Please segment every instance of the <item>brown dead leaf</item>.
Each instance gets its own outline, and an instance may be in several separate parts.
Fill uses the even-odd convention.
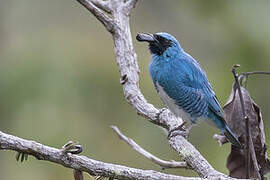
[[[264,128],[262,118],[261,111],[258,105],[253,101],[248,92],[245,88],[241,87],[242,92],[245,106],[245,111],[249,119],[251,135],[254,145],[256,155],[258,163],[260,169],[260,173],[264,175],[270,171],[270,163],[267,157],[265,139]],[[243,118],[240,100],[236,86],[234,85],[231,93],[229,99],[223,108],[225,113],[225,118],[229,126],[235,134],[239,138],[240,142],[244,145],[246,144],[246,138],[245,121]],[[230,154],[227,159],[227,167],[229,170],[231,177],[242,178],[246,178],[245,155],[245,150],[236,148],[237,147],[232,146]],[[250,162],[251,166],[251,177],[256,177],[256,173],[252,162]]]

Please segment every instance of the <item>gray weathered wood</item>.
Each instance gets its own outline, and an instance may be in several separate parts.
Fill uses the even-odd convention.
[[[27,140],[14,136],[6,134],[0,131],[0,150],[12,150],[23,153],[26,153],[35,157],[40,160],[48,161],[51,162],[63,165],[65,167],[83,171],[89,173],[90,175],[97,176],[113,177],[117,179],[136,179],[147,180],[152,179],[157,180],[161,179],[168,180],[177,180],[181,179],[186,180],[197,179],[201,178],[187,178],[158,172],[151,170],[145,170],[128,167],[114,164],[106,163],[100,161],[94,160],[84,156],[69,154],[64,153],[63,149],[59,149],[51,147],[38,143],[34,141]]]

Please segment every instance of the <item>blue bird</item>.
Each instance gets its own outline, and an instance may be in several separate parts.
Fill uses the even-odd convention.
[[[214,123],[232,144],[238,147],[242,147],[238,139],[229,128],[223,116],[222,109],[208,80],[206,74],[202,69],[197,61],[187,53],[183,49],[175,37],[167,33],[162,32],[154,34],[144,33],[138,34],[135,38],[139,41],[145,41],[149,43],[149,49],[152,56],[149,66],[149,70],[155,87],[162,100],[175,115],[182,118],[186,122],[190,122],[194,124],[201,120],[206,120]]]

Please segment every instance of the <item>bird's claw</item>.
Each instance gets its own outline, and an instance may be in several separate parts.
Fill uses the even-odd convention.
[[[21,152],[17,152],[16,155],[16,161],[21,161],[19,162],[27,161],[28,157],[28,154],[26,153]]]
[[[77,143],[79,142],[68,141],[67,143],[62,146],[62,150],[64,153],[79,154],[83,151],[83,149],[81,145],[79,144]]]
[[[228,142],[229,142],[227,138],[223,135],[222,134],[220,135],[216,134],[212,137],[215,139],[216,139],[220,147],[224,144]]]

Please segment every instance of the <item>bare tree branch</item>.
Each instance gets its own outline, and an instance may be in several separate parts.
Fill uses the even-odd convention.
[[[166,161],[159,158],[153,155],[147,151],[145,150],[141,147],[133,140],[127,137],[123,134],[121,132],[116,126],[111,126],[112,129],[116,132],[120,139],[124,141],[133,149],[138,152],[142,155],[146,157],[146,158],[150,160],[154,163],[162,167],[163,169],[168,168],[188,168],[187,164],[184,162],[177,162],[172,160],[170,161]]]
[[[147,170],[137,169],[129,167],[107,163],[102,162],[91,159],[84,156],[75,155],[68,153],[69,154],[64,153],[63,149],[58,149],[41,144],[34,141],[25,140],[21,138],[6,134],[0,131],[0,150],[12,150],[23,153],[31,155],[35,157],[40,160],[48,161],[62,165],[65,167],[75,169],[79,171],[83,171],[88,173],[93,176],[99,176],[112,177],[118,179],[135,179],[148,180],[149,178],[158,180],[162,179],[171,180],[178,180],[182,179],[185,180],[198,179],[198,180],[202,178],[189,178],[162,173],[151,170]]]
[[[182,124],[182,120],[176,117],[168,110],[160,110],[156,108],[151,104],[147,102],[140,90],[139,85],[139,69],[137,60],[137,56],[133,48],[131,33],[130,34],[129,16],[131,9],[135,6],[138,1],[136,0],[127,0],[126,4],[123,0],[112,0],[112,17],[115,24],[114,32],[110,31],[112,35],[114,42],[114,46],[116,59],[121,77],[120,82],[123,86],[124,95],[128,103],[131,104],[138,114],[146,118],[151,122],[157,125],[164,127],[167,131],[171,131]],[[169,141],[170,146],[179,153],[179,154],[190,167],[198,173],[200,177],[206,178],[213,177],[228,177],[221,173],[217,172],[199,152],[185,138],[179,135],[177,135],[170,138]],[[94,14],[97,12],[89,10],[94,16],[99,17],[99,14]],[[86,1],[84,0],[77,0],[80,1]],[[101,21],[103,19],[98,19]],[[101,23],[105,24],[104,22]]]
[[[139,0],[109,0],[112,17],[110,17],[104,12],[107,8],[102,0],[76,0],[91,12],[105,27],[112,35],[114,41],[115,55],[121,77],[120,82],[123,86],[123,92],[128,103],[131,104],[138,114],[146,118],[151,122],[164,128],[168,131],[170,131],[182,124],[182,120],[176,117],[167,109],[157,109],[145,99],[139,88],[139,69],[136,54],[132,43],[132,39],[130,31],[129,18],[130,12]],[[119,179],[164,179],[169,180],[184,179],[201,179],[199,178],[189,178],[166,174],[150,170],[144,170],[106,163],[90,159],[86,157],[67,153],[61,149],[52,148],[33,141],[26,140],[0,132],[0,149],[5,150],[12,150],[27,154],[32,155],[38,159],[53,162],[76,170],[83,171],[95,176],[104,176]],[[169,143],[172,148],[177,151],[190,168],[191,167],[200,177],[210,179],[233,179],[215,170],[193,145],[188,142],[183,136],[179,135],[169,136]]]
[[[110,5],[110,0],[106,1],[100,0],[91,0],[92,3],[99,8],[104,11],[110,14],[112,13],[112,11]]]

